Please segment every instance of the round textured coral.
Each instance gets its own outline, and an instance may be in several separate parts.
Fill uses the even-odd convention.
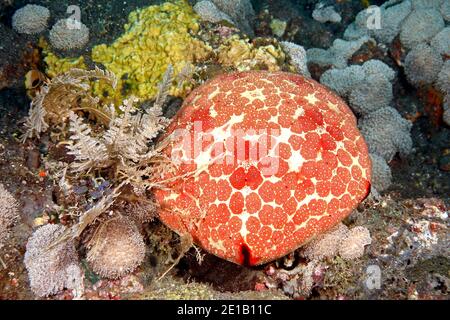
[[[12,18],[12,25],[13,29],[19,33],[30,34],[37,34],[42,32],[46,29],[48,25],[48,21],[50,17],[50,11],[46,8],[42,6],[31,4],[27,4],[27,5],[17,10],[14,14]]]
[[[40,297],[53,295],[66,288],[72,290],[75,296],[81,296],[84,290],[84,285],[83,283],[84,275],[78,260],[78,255],[76,250],[74,241],[70,239],[65,241],[59,242],[59,237],[63,234],[66,229],[63,225],[47,224],[36,230],[28,240],[24,257],[24,263],[27,270],[31,288],[34,294]]]
[[[172,179],[167,188],[154,191],[161,205],[160,217],[164,223],[179,233],[191,232],[195,242],[211,253],[238,264],[257,265],[286,255],[317,235],[330,229],[348,215],[370,191],[370,161],[366,144],[356,126],[356,119],[347,105],[329,89],[312,80],[296,74],[278,72],[253,71],[222,75],[204,84],[191,93],[168,129],[168,134],[173,136],[173,143],[164,150],[178,165],[178,171],[165,177]]]
[[[91,241],[91,247],[87,254],[87,260],[94,271],[98,274],[103,277],[114,279],[119,278],[137,268],[143,261],[145,257],[145,243],[135,224],[127,218],[121,217],[107,221],[104,225],[100,226],[96,235]]]
[[[56,49],[61,50],[68,50],[81,49],[85,47],[89,40],[89,28],[82,23],[74,19],[61,19],[56,22],[52,28],[49,33],[49,37],[51,45]]]

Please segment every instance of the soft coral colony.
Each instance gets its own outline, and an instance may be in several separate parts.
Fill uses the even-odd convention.
[[[64,288],[72,288],[77,295],[83,290],[83,274],[73,245],[82,237],[89,267],[104,278],[119,278],[137,268],[145,258],[145,244],[141,233],[142,225],[156,217],[190,243],[224,259],[247,266],[257,265],[282,257],[334,227],[352,211],[370,192],[371,163],[366,144],[356,125],[356,118],[344,101],[326,87],[313,80],[297,74],[278,71],[273,66],[284,60],[284,53],[274,46],[266,46],[271,50],[255,51],[268,71],[252,71],[224,74],[207,81],[191,92],[173,120],[165,118],[162,111],[169,94],[183,97],[188,86],[179,75],[187,65],[191,67],[208,56],[213,49],[191,34],[199,29],[193,10],[183,1],[141,9],[131,14],[124,34],[111,45],[101,45],[93,48],[93,61],[100,62],[110,71],[73,69],[47,51],[48,72],[55,76],[46,81],[32,101],[24,138],[35,138],[57,126],[60,130],[57,140],[66,146],[66,165],[58,173],[60,191],[69,203],[66,216],[73,217],[54,230],[47,225],[39,228],[28,243],[26,263],[32,288],[38,296],[50,295]],[[82,180],[95,190],[82,196],[76,192]],[[63,247],[72,248],[63,261],[55,261]],[[55,269],[43,282],[42,269]],[[189,143],[201,145],[194,154]],[[157,17],[158,24],[150,24],[148,19]],[[202,127],[200,133],[195,129],[198,122]],[[234,43],[245,43],[234,36]]]

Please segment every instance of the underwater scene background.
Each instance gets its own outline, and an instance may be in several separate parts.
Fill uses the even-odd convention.
[[[50,1],[0,0],[0,171],[0,299],[350,299],[449,299],[450,115],[450,0],[335,1],[331,0],[204,0]],[[264,160],[275,160],[277,171],[264,174]],[[240,150],[234,129],[246,129]],[[219,162],[215,146],[222,147],[223,159],[232,162]],[[251,156],[263,146],[268,147],[268,154]]]

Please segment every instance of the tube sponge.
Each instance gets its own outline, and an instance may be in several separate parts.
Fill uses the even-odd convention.
[[[29,239],[26,248],[24,263],[27,270],[31,288],[34,293],[39,297],[43,297],[55,294],[65,288],[73,290],[74,296],[79,297],[83,294],[84,288],[83,282],[84,275],[79,265],[77,253],[73,241],[69,240],[54,244],[66,229],[63,225],[48,224],[37,229]]]
[[[110,220],[101,225],[95,237],[90,242],[91,246],[87,254],[87,259],[94,272],[103,277],[114,279],[119,278],[135,269],[143,262],[145,255],[145,244],[142,237],[134,223],[128,219],[123,217],[119,217]]]
[[[388,162],[392,159],[397,152],[404,157],[412,152],[412,141],[410,131],[412,126],[411,122],[401,117],[401,115],[394,109],[390,107],[386,107],[375,111],[359,119],[358,126],[368,145],[370,153],[376,154],[382,157]]]
[[[434,50],[428,45],[423,43],[418,45],[413,49],[409,52],[405,59],[405,65],[404,67],[406,76],[409,82],[416,87],[427,85],[431,85],[435,81],[440,70],[443,64],[441,56]]]

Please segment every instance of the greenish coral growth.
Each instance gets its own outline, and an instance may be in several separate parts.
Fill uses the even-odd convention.
[[[44,57],[43,61],[45,62],[46,66],[45,73],[51,78],[68,71],[74,68],[77,68],[86,70],[87,68],[84,57],[82,56],[73,58],[73,57],[60,58],[54,53],[49,49],[49,45],[42,37],[39,41],[39,46],[42,50],[42,53]]]
[[[116,101],[132,94],[143,99],[150,99],[154,97],[157,91],[157,85],[162,79],[163,75],[169,64],[173,66],[175,76],[187,65],[192,65],[207,58],[211,52],[211,48],[200,40],[195,38],[195,34],[200,30],[197,17],[190,6],[186,1],[177,1],[151,6],[131,12],[123,34],[111,45],[100,44],[92,49],[92,61],[102,64],[109,70],[115,73],[119,79],[118,90],[108,93],[115,96]],[[174,83],[170,90],[170,94],[177,96],[184,96],[189,88]],[[104,94],[105,88],[97,84],[94,89],[98,93]]]

